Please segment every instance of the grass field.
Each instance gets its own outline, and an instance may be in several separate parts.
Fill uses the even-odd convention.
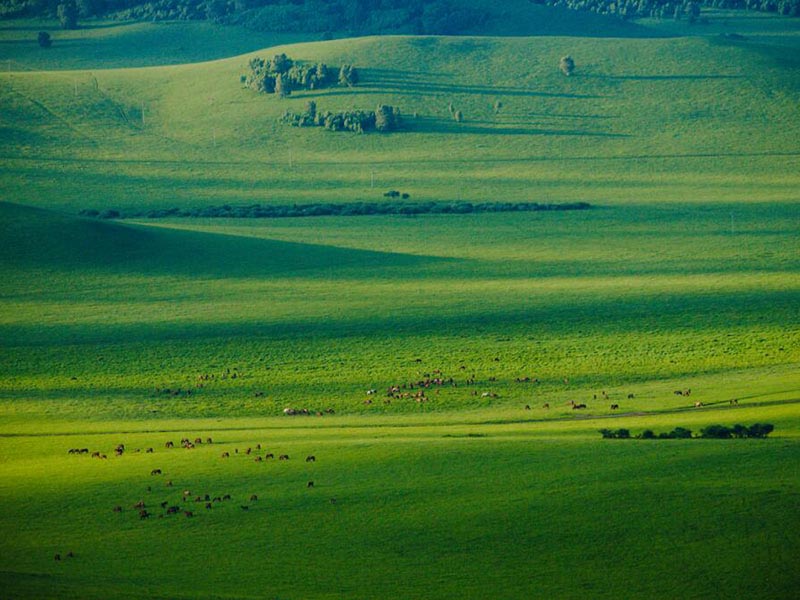
[[[800,239],[797,20],[716,12],[704,29],[661,23],[639,23],[622,37],[376,37],[282,46],[295,59],[357,64],[363,84],[275,100],[239,88],[252,37],[200,24],[134,24],[82,30],[48,67],[18,42],[39,23],[15,23],[0,31],[2,58],[32,68],[0,73],[0,562],[0,596],[11,598],[555,598],[796,597],[800,533],[796,507],[800,493]],[[592,202],[586,211],[264,219],[97,220],[77,216],[80,209],[138,210],[264,203],[381,201],[389,188],[411,193],[411,200]],[[276,117],[314,98],[322,109],[371,108],[380,101],[401,107],[409,129],[390,135],[353,135],[281,126]],[[768,440],[603,440],[598,429],[625,427],[633,433],[761,422],[776,425]],[[571,79],[557,72],[558,58],[570,52],[579,66]],[[192,450],[164,446],[183,437],[205,440]],[[105,453],[107,460],[67,453],[75,447]],[[450,101],[467,115],[462,125],[449,118]],[[420,380],[441,378],[417,398]],[[127,61],[129,43],[148,50]],[[144,501],[152,517],[139,519],[138,502]],[[291,460],[253,460],[270,452]],[[287,406],[311,413],[284,417]],[[596,17],[580,17],[587,33]]]

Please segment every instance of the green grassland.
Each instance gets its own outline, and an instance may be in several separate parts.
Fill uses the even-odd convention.
[[[238,79],[250,55],[193,64],[140,68],[158,61],[155,47],[133,68],[99,70],[88,30],[79,34],[68,67],[92,69],[0,73],[0,418],[0,595],[11,598],[636,598],[715,597],[794,598],[800,582],[792,566],[800,554],[797,463],[800,451],[800,239],[797,28],[792,20],[719,14],[702,36],[604,39],[587,37],[379,37],[281,46],[297,60],[356,63],[364,81],[356,88],[297,93],[284,101],[240,89]],[[381,201],[388,188],[409,192],[412,200],[589,201],[597,207],[584,211],[262,219],[95,220],[76,216],[81,209],[155,209],[261,203]],[[323,109],[373,108],[379,101],[401,107],[409,130],[388,135],[354,135],[282,126],[276,120],[285,109],[298,110],[311,98]],[[602,440],[598,429],[626,427],[634,433],[760,422],[777,427],[768,440]],[[426,389],[425,400],[386,397],[386,388],[432,377],[448,381]],[[257,462],[244,449],[257,446],[292,459]],[[557,72],[558,58],[572,53],[579,69],[570,79]],[[185,436],[214,439],[191,450],[164,446]],[[106,32],[115,49],[138,28]],[[83,447],[109,455],[105,460],[67,453]],[[233,496],[206,509],[195,496]],[[450,101],[467,115],[462,125],[448,117]],[[153,516],[142,521],[132,506],[142,499]],[[725,27],[746,34],[746,41],[718,36]],[[161,501],[195,513],[165,515]],[[284,407],[307,408],[311,415],[283,416]],[[222,45],[206,47],[204,58],[222,58]]]
[[[589,201],[603,204],[660,201],[706,202],[793,201],[798,183],[797,53],[782,46],[710,36],[661,39],[379,37],[285,46],[256,53],[263,56],[281,50],[298,60],[356,64],[363,80],[356,88],[297,92],[284,101],[242,89],[237,80],[246,68],[247,56],[211,62],[160,68],[58,72],[13,72],[0,75],[0,115],[4,140],[2,195],[8,200],[74,211],[86,208],[160,208],[261,202],[378,201],[389,188],[408,192],[413,200]],[[397,106],[406,117],[408,131],[389,135],[334,134],[317,129],[294,129],[276,122],[285,110],[301,111],[310,98],[323,110],[371,109],[380,102]],[[567,79],[556,69],[560,55],[573,54],[578,65],[576,75]],[[447,110],[450,102],[465,115],[465,123],[456,124]],[[797,39],[789,19],[783,38]],[[491,108],[498,99],[504,105],[498,115]]]

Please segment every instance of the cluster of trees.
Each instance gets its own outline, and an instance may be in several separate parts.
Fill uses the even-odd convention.
[[[577,203],[553,204],[492,202],[480,203],[433,201],[429,202],[383,202],[328,203],[318,203],[283,205],[269,205],[263,206],[258,204],[238,206],[227,205],[196,208],[174,208],[131,212],[123,214],[119,210],[107,209],[100,211],[93,209],[86,209],[79,212],[81,216],[104,219],[133,218],[147,218],[152,219],[176,217],[227,218],[266,218],[328,216],[397,215],[450,214],[463,214],[487,212],[513,212],[579,210],[591,208],[590,204],[581,202]]]
[[[455,0],[4,0],[0,5],[0,16],[56,17],[59,3],[69,2],[77,7],[77,17],[86,18],[98,16],[137,20],[156,20],[193,19],[243,25],[256,30],[279,32],[299,32],[322,33],[341,32],[347,35],[359,35],[389,33],[422,34],[456,34],[476,28],[489,16],[484,10],[463,6]]]
[[[648,428],[634,438],[639,439],[689,439],[696,437],[708,439],[755,438],[766,438],[774,429],[774,425],[757,423],[749,427],[739,424],[729,427],[721,425],[712,425],[701,429],[698,436],[694,436],[691,430],[678,426],[671,431],[657,434]],[[622,428],[617,430],[603,429],[599,431],[604,439],[629,439],[633,437],[628,429]]]
[[[400,110],[388,105],[379,105],[374,111],[354,110],[338,112],[324,111],[318,111],[316,104],[313,100],[307,103],[305,112],[299,113],[294,113],[287,110],[281,118],[281,122],[298,127],[322,127],[331,131],[350,131],[358,133],[363,133],[369,131],[388,132],[395,131],[401,127]]]
[[[255,58],[251,59],[248,64],[248,72],[240,76],[240,81],[244,86],[257,92],[274,93],[280,96],[285,96],[296,90],[313,90],[331,86],[337,84],[350,87],[354,86],[358,83],[359,77],[358,71],[354,66],[347,64],[341,66],[338,70],[330,68],[323,63],[308,65],[295,62],[284,53],[273,56],[271,59]]]
[[[700,17],[701,7],[743,9],[771,12],[792,16],[800,16],[800,0],[611,0],[534,0],[535,2],[548,5],[617,16],[623,19],[640,18],[644,17],[684,19],[695,23]]]

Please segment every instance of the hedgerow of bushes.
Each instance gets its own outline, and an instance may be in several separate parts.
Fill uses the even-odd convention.
[[[591,204],[583,202],[556,204],[488,202],[482,203],[430,201],[432,202],[368,202],[346,203],[321,203],[263,206],[258,204],[242,206],[223,205],[198,208],[182,208],[156,209],[123,213],[113,209],[86,209],[79,211],[81,216],[103,219],[145,218],[152,219],[178,217],[217,218],[271,218],[329,216],[399,215],[448,214],[462,214],[496,212],[522,212],[584,210],[592,208]]]
[[[281,122],[297,127],[322,127],[331,131],[349,131],[360,133],[368,131],[388,132],[398,130],[401,124],[400,110],[388,105],[379,105],[375,111],[353,110],[334,113],[330,111],[318,111],[314,101],[309,101],[305,111],[301,113],[294,113],[287,110],[280,119]]]
[[[774,430],[774,426],[767,423],[763,424],[757,423],[749,427],[739,424],[729,427],[717,424],[706,427],[700,430],[699,435],[693,435],[691,430],[678,426],[671,431],[657,434],[649,429],[645,430],[640,434],[635,436],[635,439],[688,439],[695,438],[712,439],[753,438],[764,439]],[[617,430],[605,429],[598,430],[604,439],[633,439],[634,437],[628,429],[622,428]]]

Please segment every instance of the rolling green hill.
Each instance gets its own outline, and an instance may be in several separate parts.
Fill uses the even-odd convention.
[[[281,50],[298,60],[357,64],[363,80],[356,88],[294,94],[284,101],[242,89],[238,81],[248,57],[175,67],[94,72],[14,73],[0,76],[4,171],[0,191],[6,200],[65,209],[194,206],[229,203],[380,200],[388,188],[408,192],[413,200],[589,201],[604,204],[650,201],[783,201],[796,199],[798,68],[792,56],[778,48],[713,37],[657,40],[566,38],[432,38],[394,37],[356,39],[289,46],[255,53],[264,56]],[[381,102],[400,107],[409,130],[389,136],[334,134],[320,130],[289,128],[276,121],[285,110],[302,111],[308,99],[315,99],[320,110],[369,109]],[[579,64],[575,76],[566,78],[557,69],[559,57],[570,52]],[[454,122],[447,110],[450,102],[466,116],[463,124]],[[498,99],[504,105],[497,115],[492,107]]]
[[[0,73],[0,593],[15,598],[421,598],[621,598],[736,597],[770,600],[796,597],[797,515],[800,420],[800,204],[797,30],[793,20],[737,21],[742,36],[721,36],[730,25],[711,23],[706,36],[605,39],[588,37],[371,37],[289,45],[209,62],[142,68],[160,59],[151,26],[108,31],[109,63],[92,57],[91,31],[78,34],[74,55],[50,70]],[[382,202],[388,189],[410,194],[410,201],[591,201],[591,210],[261,219],[182,218],[94,219],[77,216],[83,209],[130,212],[229,205]],[[297,93],[283,100],[242,89],[239,80],[249,58],[283,51],[297,60],[355,64],[363,75],[358,86]],[[401,133],[356,135],[278,124],[284,110],[301,111],[312,98],[322,111],[397,105],[407,119]],[[601,439],[599,429],[627,429],[631,433],[773,423],[770,439]],[[124,42],[136,31],[154,44],[130,69],[125,67]],[[225,56],[223,44],[177,53],[184,58]],[[569,79],[558,71],[559,58],[569,52],[578,66]],[[447,108],[451,102],[466,118],[457,124]]]

